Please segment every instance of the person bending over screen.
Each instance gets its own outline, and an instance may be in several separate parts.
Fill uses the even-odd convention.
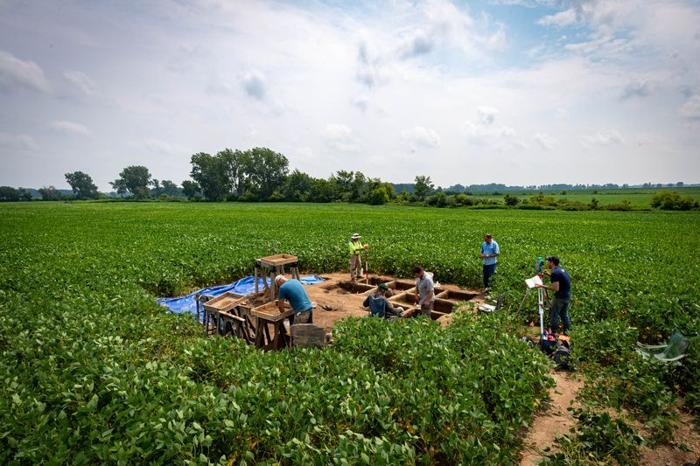
[[[281,274],[275,278],[275,282],[278,289],[278,294],[277,305],[281,313],[284,312],[284,301],[288,300],[294,312],[294,316],[293,323],[313,323],[313,305],[300,281],[296,279],[289,280]]]

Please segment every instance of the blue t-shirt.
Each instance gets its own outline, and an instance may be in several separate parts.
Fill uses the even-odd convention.
[[[372,316],[385,317],[386,315],[386,309],[387,301],[385,297],[381,296],[378,297],[373,295],[369,295],[363,302],[363,306],[370,308],[371,314]]]
[[[499,244],[493,239],[490,244],[484,241],[481,246],[481,254],[500,254]],[[495,257],[482,258],[483,265],[492,265],[497,263],[497,257],[493,256]]]
[[[291,279],[280,286],[278,296],[279,300],[288,300],[290,303],[293,310],[297,313],[311,310],[312,304],[302,284],[297,279]]]
[[[555,294],[555,298],[565,299],[569,299],[571,295],[571,283],[569,274],[561,267],[556,266],[553,269],[551,276],[551,283],[559,282],[559,290]]]

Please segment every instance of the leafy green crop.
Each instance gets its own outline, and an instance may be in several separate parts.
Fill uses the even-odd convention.
[[[672,400],[676,381],[687,400],[698,400],[698,359],[695,351],[679,377],[639,362],[630,347],[636,338],[655,343],[676,328],[689,334],[700,330],[698,213],[665,213],[440,210],[425,208],[324,205],[93,203],[37,203],[0,206],[0,372],[0,463],[72,462],[77,463],[342,463],[395,464],[463,462],[508,463],[517,459],[521,434],[550,384],[541,355],[529,349],[514,336],[513,321],[535,318],[532,302],[519,316],[514,314],[524,291],[522,280],[531,275],[536,255],[558,254],[572,276],[575,353],[582,367],[603,368],[609,380],[591,379],[591,397],[608,387],[606,403],[631,408],[633,413],[659,425],[658,417]],[[502,249],[495,290],[507,298],[503,315],[460,319],[447,330],[419,320],[391,323],[370,319],[343,322],[336,330],[336,344],[328,350],[263,353],[232,339],[204,339],[192,318],[167,314],[153,302],[156,295],[177,294],[196,286],[220,283],[252,272],[253,258],[284,251],[299,255],[303,270],[317,272],[344,269],[347,235],[359,230],[370,244],[372,270],[408,276],[413,265],[421,262],[440,281],[479,286],[478,246],[485,230],[493,232]]]
[[[643,444],[643,439],[626,423],[620,418],[614,419],[607,413],[596,413],[591,411],[578,409],[573,412],[578,421],[578,426],[572,430],[571,434],[567,434],[559,438],[558,441],[562,448],[562,453],[550,454],[543,463],[547,465],[593,464],[608,464],[613,460],[620,465],[637,465],[639,457],[639,446]]]

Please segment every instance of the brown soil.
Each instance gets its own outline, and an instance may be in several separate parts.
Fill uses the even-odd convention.
[[[367,295],[365,289],[357,290],[357,292],[350,291],[345,287],[336,285],[349,281],[349,273],[330,273],[321,275],[327,280],[322,283],[305,287],[311,301],[316,303],[316,308],[314,312],[314,323],[324,328],[327,333],[331,331],[336,322],[346,317],[364,317],[368,315],[368,311],[363,308],[362,304]],[[447,284],[440,284],[441,290],[450,290],[456,293],[460,292],[470,296],[479,293],[471,290],[465,290],[455,285]],[[396,281],[396,277],[371,275],[369,278],[370,284],[375,284]],[[395,292],[399,294],[404,289],[413,285],[414,280],[408,279],[400,279],[399,289]],[[480,304],[483,300],[478,297],[472,301]],[[402,303],[398,303],[405,309],[412,306]],[[365,280],[357,280],[358,284],[363,284]]]
[[[555,437],[568,433],[576,421],[567,409],[570,406],[578,406],[576,399],[577,393],[583,386],[583,381],[574,374],[559,372],[551,372],[556,384],[549,394],[551,401],[547,403],[543,411],[536,415],[524,441],[524,445],[520,466],[529,466],[538,464],[543,458],[545,448],[549,448],[552,453],[559,450]],[[687,464],[695,464],[700,461],[700,432],[695,425],[694,419],[690,414],[679,410],[678,415],[678,423],[673,437],[675,441],[670,444],[658,445],[652,448],[646,446],[641,448],[640,464],[647,466],[679,466]],[[644,435],[648,434],[639,423],[633,422],[634,427]],[[620,414],[616,412],[609,412],[614,417]]]
[[[551,375],[557,385],[549,391],[550,400],[542,412],[536,415],[524,441],[524,447],[520,466],[526,466],[536,465],[543,457],[543,451],[549,447],[551,451],[557,451],[556,436],[568,433],[569,429],[575,425],[575,419],[566,408],[576,404],[575,400],[578,392],[583,386],[583,382],[574,374],[553,371]]]
[[[700,461],[700,432],[695,426],[693,417],[689,414],[679,410],[678,419],[679,421],[673,437],[675,441],[671,444],[659,445],[653,448],[645,447],[641,447],[641,455],[640,464],[652,466],[671,466],[689,464],[695,464]],[[684,445],[689,451],[684,451],[680,445]]]

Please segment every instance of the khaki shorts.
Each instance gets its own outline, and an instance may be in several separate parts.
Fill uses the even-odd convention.
[[[312,315],[314,311],[311,310],[302,312],[298,313],[296,313],[295,312],[293,324],[313,323],[313,319]]]
[[[362,263],[361,259],[359,255],[351,255],[349,260],[350,272],[352,276],[360,276],[361,269],[362,265]]]
[[[421,314],[430,318],[431,317],[431,313],[433,306],[433,302],[429,302],[431,303],[426,303],[421,305],[420,307],[421,311]]]

